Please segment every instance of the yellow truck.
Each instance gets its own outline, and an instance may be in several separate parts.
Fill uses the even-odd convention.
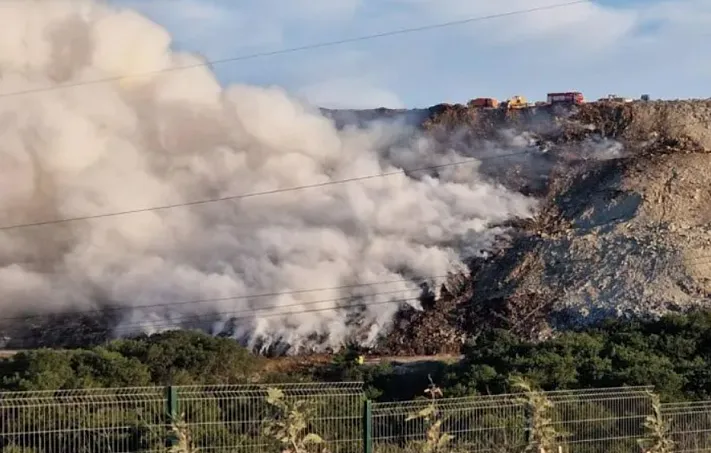
[[[506,109],[522,109],[528,107],[529,105],[525,97],[524,96],[516,95],[507,100],[503,104]]]

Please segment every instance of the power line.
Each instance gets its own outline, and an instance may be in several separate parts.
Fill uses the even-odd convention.
[[[392,299],[354,302],[347,304],[342,304],[334,306],[286,311],[278,311],[270,313],[260,313],[258,309],[254,310],[234,310],[201,314],[183,315],[169,319],[163,319],[153,322],[146,322],[124,323],[112,328],[104,329],[119,333],[142,328],[178,328],[180,323],[188,321],[195,322],[203,322],[234,321],[246,319],[251,319],[255,316],[265,318],[291,316],[311,313],[361,308],[393,304],[399,304],[420,301],[421,297],[402,297]],[[313,301],[309,304],[289,304],[279,307],[268,307],[271,308],[293,308],[321,303],[330,303],[349,300],[345,298]],[[415,290],[403,290],[390,292],[376,293],[372,296],[411,292]],[[51,327],[42,327],[42,331],[62,331],[61,325]],[[79,326],[79,331],[85,328],[89,332],[98,332],[97,327]],[[34,336],[31,332],[27,332],[26,336],[12,336],[16,340]]]
[[[145,305],[115,305],[120,302],[114,301],[114,305],[99,309],[83,310],[71,310],[58,313],[52,313],[25,315],[10,317],[0,317],[0,321],[24,321],[33,319],[44,318],[56,315],[81,315],[102,314],[115,311],[148,309],[155,308],[168,308],[214,302],[220,302],[263,298],[302,294],[317,292],[332,291],[408,282],[417,283],[425,283],[429,281],[437,281],[447,278],[447,274],[440,276],[427,276],[410,279],[404,279],[326,287],[256,294],[199,299],[170,303],[161,303]],[[351,296],[340,298],[263,307],[250,310],[258,310],[306,305],[315,303],[332,302],[351,299],[358,296]],[[370,297],[384,294],[388,294],[392,292],[378,292],[366,295]],[[404,289],[391,291],[394,293],[413,290]]]
[[[71,310],[58,313],[50,313],[25,315],[10,317],[0,317],[0,321],[26,321],[54,316],[104,314],[108,312],[127,310],[138,310],[158,308],[170,308],[191,305],[197,305],[207,303],[254,299],[330,291],[342,290],[401,283],[425,283],[432,282],[437,283],[447,278],[449,275],[439,275],[435,276],[426,276],[409,279],[401,279],[343,285],[330,287],[311,288],[277,292],[251,294],[189,300],[177,302],[140,305],[132,305],[125,301],[126,305],[117,305],[121,301],[114,301],[114,305],[99,309],[85,310]],[[345,297],[313,301],[308,301],[291,304],[273,305],[235,312],[226,312],[221,314],[238,313],[256,313],[262,310],[268,310],[282,308],[288,308],[330,302],[336,302],[355,298],[360,296],[343,296]],[[698,265],[711,263],[711,254],[683,260],[684,264]],[[401,289],[403,290],[383,291],[364,295],[370,297],[416,290]],[[570,263],[589,263],[591,259],[580,259],[564,260]],[[221,313],[211,313],[215,315]]]
[[[359,296],[353,296],[304,302],[277,306],[275,305],[243,310],[234,310],[201,314],[185,314],[169,319],[163,319],[153,322],[123,323],[110,330],[117,332],[144,327],[148,328],[177,327],[181,322],[188,321],[204,322],[209,320],[213,322],[224,321],[234,321],[244,319],[250,319],[255,316],[266,317],[290,316],[318,312],[333,311],[352,308],[359,308],[389,304],[419,301],[420,297],[401,298],[378,301],[357,302],[330,307],[304,309],[296,311],[277,311],[270,313],[262,313],[266,310],[280,310],[286,308],[294,308],[314,305],[324,303],[333,303],[355,299]],[[382,291],[366,295],[366,297],[376,298],[382,296],[417,291],[417,289],[402,289],[404,290]],[[709,264],[711,255],[702,255],[682,261],[688,264]],[[138,309],[164,305],[168,306],[172,304],[160,304],[152,306],[138,306],[116,307],[120,309]],[[294,292],[318,291],[351,287],[346,285],[341,287],[321,288],[310,290],[299,290]],[[567,261],[572,262],[589,263],[591,259],[572,259]],[[51,314],[27,316],[23,319],[52,316]],[[43,327],[44,330],[54,331],[62,329],[58,326],[53,327]],[[0,321],[9,320],[23,320],[22,316],[14,318],[0,318]],[[383,284],[412,280],[402,280],[384,281]],[[381,284],[381,281],[363,284],[361,286]],[[81,326],[91,331],[96,331],[97,327]],[[423,280],[441,278],[439,277],[422,277]],[[21,339],[26,337],[16,335],[13,339]],[[60,315],[75,314],[72,312],[64,312]],[[276,295],[293,293],[285,292],[283,293],[272,293]],[[264,295],[256,294],[251,297],[260,297]],[[246,298],[250,296],[240,296],[237,298]],[[209,298],[202,301],[210,301]]]
[[[403,303],[419,301],[421,297],[406,297],[381,301],[357,302],[330,307],[312,308],[295,311],[278,311],[270,313],[262,313],[263,310],[269,310],[310,306],[323,303],[333,303],[353,299],[347,296],[341,298],[320,300],[277,306],[259,307],[254,309],[225,311],[202,314],[187,314],[169,319],[164,319],[153,322],[141,322],[121,324],[111,330],[118,333],[139,328],[166,328],[177,327],[181,322],[190,321],[209,321],[213,322],[224,321],[236,321],[246,319],[250,319],[255,316],[262,318],[290,316],[318,312],[335,311],[345,309],[384,305],[398,303]],[[416,289],[379,292],[367,295],[369,297],[383,296],[416,291]],[[711,255],[700,256],[684,261],[688,264],[707,264]],[[590,262],[590,259],[571,259],[570,262]],[[137,306],[124,308],[128,309],[139,309],[144,307]],[[52,327],[48,330],[58,330],[62,327]],[[428,278],[438,278],[436,277],[424,277]]]
[[[438,169],[472,163],[481,161],[527,154],[531,151],[522,151],[518,152],[467,159],[452,163],[409,169],[402,169],[394,171],[318,183],[264,191],[247,193],[214,198],[149,207],[122,211],[75,217],[0,226],[0,231],[42,226],[112,217],[186,207],[244,199],[310,189],[363,181],[378,178]]]
[[[0,93],[0,97],[7,97],[52,91],[58,89],[69,88],[102,83],[117,82],[122,80],[203,67],[209,67],[239,61],[329,47],[399,35],[421,32],[506,17],[520,15],[572,6],[577,4],[590,3],[590,0],[578,0],[569,2],[512,11],[482,16],[471,17],[459,20],[408,28],[349,38],[281,49],[277,50],[254,53],[245,55],[207,61],[140,73],[58,85],[48,87],[31,89],[5,93]]]
[[[265,314],[260,313],[261,310],[265,310],[300,307],[306,305],[311,305],[323,303],[346,301],[356,297],[341,297],[343,298],[330,299],[283,305],[279,306],[260,307],[253,309],[244,310],[217,312],[204,315],[186,315],[173,319],[160,321],[156,323],[140,323],[124,324],[120,326],[137,327],[147,326],[154,327],[170,327],[181,321],[193,319],[196,316],[216,317],[221,316],[230,316],[231,320],[248,319],[255,315],[262,317],[272,317],[292,315],[315,312],[338,310],[346,308],[356,308],[365,307],[373,305],[379,305],[420,300],[420,297],[414,297],[403,299],[393,299],[386,301],[375,301],[354,303],[346,305],[341,305],[334,307],[328,307],[295,311],[269,313]],[[396,290],[380,292],[367,295],[368,297],[385,296],[400,293],[419,291],[416,289],[404,289],[402,290]],[[689,264],[704,264],[709,262],[704,260],[711,258],[711,254],[707,256],[701,256],[688,260],[684,260]],[[591,260],[579,259],[572,259],[571,262],[588,262]],[[241,316],[231,316],[232,315],[243,315]],[[142,308],[140,307],[130,307],[133,308]]]
[[[376,300],[353,302],[358,297],[346,297],[320,300],[276,306],[261,307],[250,309],[219,311],[207,313],[181,314],[180,316],[151,323],[141,322],[123,324],[116,326],[120,328],[126,326],[130,327],[157,326],[172,326],[183,321],[192,320],[198,318],[207,318],[212,319],[229,317],[230,320],[249,319],[255,316],[264,317],[274,317],[300,314],[315,311],[332,311],[348,308],[357,308],[386,303],[392,303],[406,300],[410,301],[419,300],[419,298],[407,293],[412,293],[420,290],[410,289],[374,293],[367,297],[377,298],[377,296],[391,296],[397,294],[401,294],[398,298],[381,301]],[[328,307],[303,309],[300,308],[321,304],[344,302],[351,303]],[[299,308],[297,310],[283,311],[283,309]]]
[[[303,314],[317,312],[332,311],[350,308],[358,308],[396,303],[403,303],[419,301],[421,297],[411,297],[409,298],[394,299],[383,301],[376,301],[355,303],[344,305],[295,311],[261,314],[256,310],[229,311],[212,313],[208,316],[227,316],[235,314],[243,314],[243,316],[230,316],[230,320],[248,319],[257,314],[261,317],[274,317]],[[178,318],[178,320],[166,320],[149,324],[150,327],[171,327],[181,320],[192,319],[187,315],[185,318]],[[387,292],[375,293],[369,296],[388,295],[400,292],[415,291],[413,290],[402,290]],[[319,303],[336,302],[342,300],[346,300],[349,298],[336,299],[317,301],[311,302],[314,304]],[[136,323],[135,325],[127,324],[122,325],[119,327],[142,327],[147,325],[144,323]],[[304,304],[289,304],[278,308],[288,308],[292,306],[300,306]],[[705,257],[696,257],[697,260]]]
[[[135,209],[90,215],[65,218],[0,226],[0,231],[43,226],[127,215],[201,205],[244,199],[310,189],[363,181],[383,177],[433,170],[483,161],[493,160],[530,154],[529,150],[470,158],[451,163],[399,170],[318,183],[264,191],[247,193],[214,198]],[[708,123],[706,119],[686,123],[686,125]]]
[[[304,310],[269,313],[263,314],[259,313],[254,313],[242,314],[242,316],[231,316],[234,312],[230,311],[213,313],[208,316],[220,317],[230,316],[227,321],[246,319],[250,319],[256,314],[261,318],[277,317],[299,315],[318,312],[333,311],[354,308],[359,308],[392,304],[398,304],[419,301],[420,297],[408,297],[404,298],[392,299],[381,301],[374,301],[353,303],[334,307],[313,308]],[[175,327],[176,320],[164,320],[156,323],[145,324],[147,323],[123,324],[117,327],[120,332],[123,328],[140,327],[152,327],[156,328],[165,327]],[[187,316],[186,317],[178,318],[177,322],[183,321],[192,319]],[[331,301],[321,301],[321,303],[329,302]]]

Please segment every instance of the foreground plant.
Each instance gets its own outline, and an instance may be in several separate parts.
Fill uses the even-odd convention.
[[[282,390],[275,388],[269,388],[266,400],[269,405],[276,409],[277,413],[274,417],[263,420],[263,432],[268,436],[279,442],[282,448],[282,453],[305,453],[309,451],[308,446],[321,445],[325,442],[319,434],[306,432],[310,420],[316,409],[307,401],[302,400],[292,401],[287,400]],[[321,452],[326,452],[325,448],[321,448]]]
[[[529,445],[523,450],[527,452],[548,453],[552,453],[556,451],[559,439],[563,434],[556,430],[552,415],[552,411],[554,406],[544,393],[538,390],[534,389],[530,383],[521,377],[516,377],[512,379],[512,387],[525,395],[518,400],[527,406],[530,419],[530,431],[531,435]]]
[[[2,449],[2,453],[37,453],[37,450],[36,450],[32,448],[19,446],[12,444],[10,444]]]
[[[170,453],[198,453],[199,450],[193,446],[192,438],[188,424],[184,420],[184,416],[180,416],[171,421],[169,432],[169,436],[175,441],[168,451]]]
[[[443,418],[437,406],[437,399],[443,396],[441,389],[435,385],[430,376],[428,376],[430,383],[429,387],[425,390],[425,394],[429,397],[430,403],[423,409],[407,417],[406,421],[417,419],[423,419],[427,427],[426,440],[422,446],[421,451],[424,453],[436,453],[444,451],[445,447],[455,438],[451,435],[442,431]]]
[[[668,421],[663,418],[662,405],[659,396],[652,392],[648,392],[652,403],[653,414],[646,417],[644,424],[646,437],[637,441],[645,453],[672,453],[674,448],[674,443],[670,436],[670,427]]]

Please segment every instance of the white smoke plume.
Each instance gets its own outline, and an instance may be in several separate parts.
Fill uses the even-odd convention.
[[[331,299],[359,296],[361,326],[370,342],[387,326],[399,304],[372,303],[417,297],[416,282],[249,298],[239,296],[442,275],[462,259],[462,251],[488,246],[494,233],[489,224],[532,214],[536,201],[482,180],[473,164],[445,168],[436,175],[400,175],[209,204],[73,222],[0,231],[0,313],[5,315],[94,309],[103,305],[124,304],[126,309],[116,332],[147,331],[180,325],[187,315],[222,313],[213,329],[221,329],[234,312],[233,334],[254,344],[278,340],[300,347],[318,337],[320,346],[337,346],[353,330],[347,309],[329,310],[345,302]],[[427,142],[402,126],[384,125],[339,131],[315,109],[296,102],[279,89],[236,85],[223,88],[206,66],[190,69],[6,97],[0,103],[0,226],[93,215],[320,183],[466,159],[454,153],[434,155]],[[201,62],[197,56],[171,51],[168,32],[137,13],[89,1],[27,1],[0,2],[0,93],[26,92],[56,85],[163,70]],[[266,316],[253,310],[273,305],[290,316]],[[225,300],[189,304],[179,302],[217,298]]]

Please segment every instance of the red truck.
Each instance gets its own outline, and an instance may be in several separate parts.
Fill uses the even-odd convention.
[[[585,102],[583,94],[579,92],[563,92],[559,93],[549,93],[547,96],[547,102],[550,104],[574,104],[579,105]]]

